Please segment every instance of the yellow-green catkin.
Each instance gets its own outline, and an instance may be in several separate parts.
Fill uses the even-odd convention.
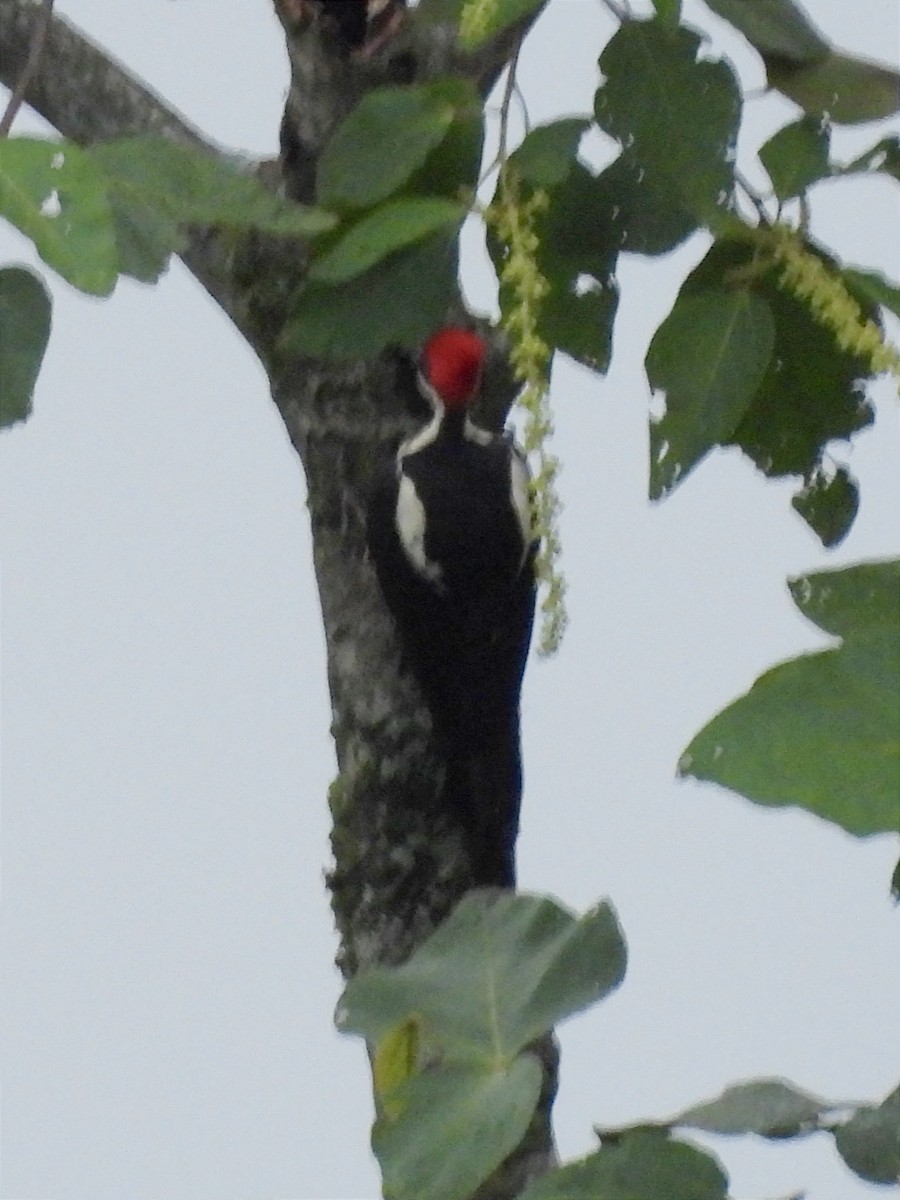
[[[772,228],[772,253],[781,270],[778,280],[779,285],[806,304],[813,316],[833,333],[837,345],[843,350],[867,361],[873,374],[890,373],[900,381],[900,355],[895,347],[887,341],[875,322],[867,318],[838,275],[831,271],[820,257],[806,247],[797,232],[787,226],[779,224]]]
[[[506,260],[500,272],[501,287],[513,298],[500,322],[510,339],[510,361],[516,378],[525,384],[517,402],[525,413],[524,448],[537,464],[531,482],[535,532],[541,542],[536,567],[538,579],[544,590],[539,646],[540,654],[550,654],[558,648],[566,625],[565,584],[559,565],[561,546],[558,528],[560,505],[556,484],[560,461],[547,449],[553,426],[549,402],[550,348],[538,333],[539,306],[550,289],[537,264],[538,238],[535,229],[535,217],[548,206],[548,196],[540,189],[523,201],[514,169],[507,163],[501,168],[496,197],[483,216],[506,248]]]
[[[469,47],[477,45],[487,36],[492,24],[492,20],[498,7],[499,0],[466,0],[460,16],[460,25],[459,30],[460,40],[464,46]]]

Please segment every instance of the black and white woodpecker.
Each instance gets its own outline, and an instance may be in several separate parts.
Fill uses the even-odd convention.
[[[394,464],[373,490],[368,521],[369,547],[383,594],[396,623],[408,663],[425,697],[445,767],[444,798],[466,831],[475,885],[513,887],[515,883],[515,850],[522,786],[518,705],[534,615],[536,541],[533,535],[527,464],[509,435],[490,433],[474,424],[468,411],[480,388],[485,345],[475,332],[445,327],[425,343],[418,385],[435,410],[431,421],[399,446]]]

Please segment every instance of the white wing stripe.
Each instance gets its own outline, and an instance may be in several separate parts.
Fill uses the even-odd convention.
[[[442,570],[439,564],[431,561],[426,556],[424,543],[425,537],[425,510],[411,478],[401,472],[400,476],[395,519],[398,535],[405,554],[414,570],[424,578],[443,589]]]

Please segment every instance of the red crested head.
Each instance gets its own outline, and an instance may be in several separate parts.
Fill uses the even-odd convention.
[[[482,338],[472,331],[456,327],[447,327],[432,336],[424,346],[422,359],[424,378],[449,411],[467,408],[479,389],[486,346]]]

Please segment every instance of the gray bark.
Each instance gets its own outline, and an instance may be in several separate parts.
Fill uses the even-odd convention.
[[[399,963],[451,910],[471,882],[463,838],[439,803],[441,772],[431,740],[430,720],[413,681],[404,671],[392,623],[380,597],[365,547],[364,518],[374,459],[412,428],[404,396],[411,377],[400,356],[387,352],[375,360],[340,365],[278,354],[274,345],[286,316],[286,303],[303,268],[303,246],[288,256],[283,243],[250,236],[237,254],[225,254],[214,232],[194,229],[182,259],[257,352],[269,373],[273,396],[306,472],[315,566],[324,623],[338,776],[330,791],[335,866],[328,880],[340,939],[339,966],[346,977],[373,963]],[[389,81],[422,80],[453,72],[475,79],[486,95],[527,24],[520,24],[475,56],[462,56],[445,28],[405,32],[370,63],[344,58],[317,28],[291,20],[289,3],[275,1],[288,43],[292,80],[286,110],[300,144],[300,167],[292,182],[293,195],[308,189],[317,157],[333,130],[367,88]],[[53,18],[39,67],[25,100],[66,137],[83,145],[136,133],[154,133],[219,151],[158,97],[61,18]],[[556,1085],[556,1049],[550,1037],[536,1048],[545,1067],[545,1086],[537,1114],[522,1146],[478,1195],[485,1200],[510,1198],[554,1161],[549,1116]],[[38,8],[36,0],[0,0],[0,81],[12,87],[26,59]],[[497,424],[512,395],[499,338],[494,337],[486,400],[489,423]],[[260,164],[260,177],[278,187],[283,184],[278,163]]]

